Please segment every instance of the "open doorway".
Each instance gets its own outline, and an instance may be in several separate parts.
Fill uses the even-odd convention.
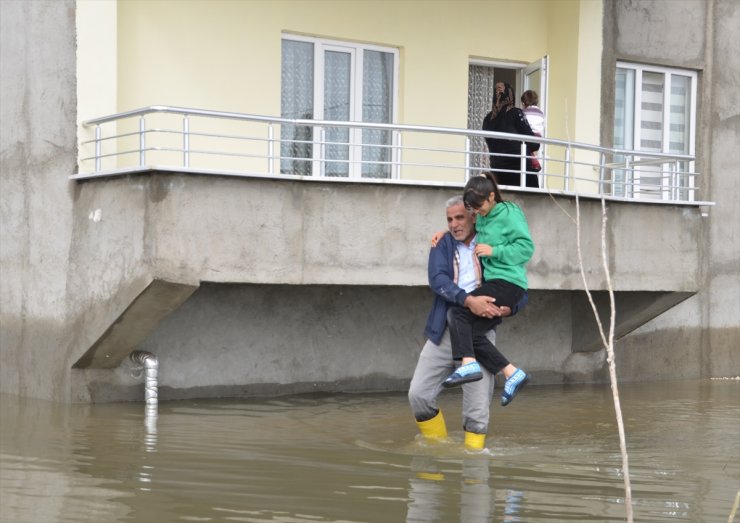
[[[519,97],[524,90],[531,89],[537,91],[540,102],[539,107],[545,112],[547,80],[547,57],[542,58],[530,64],[499,64],[491,62],[471,61],[469,65],[468,100],[468,129],[480,130],[485,116],[491,109],[495,83],[502,82],[510,84],[514,89],[517,97],[516,106],[520,107]],[[471,158],[469,175],[478,174],[489,168],[488,150],[484,140],[476,136],[471,142]]]

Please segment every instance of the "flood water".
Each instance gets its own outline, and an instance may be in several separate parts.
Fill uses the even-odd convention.
[[[144,404],[64,405],[0,396],[0,519],[3,523],[86,522],[383,522],[600,522],[625,520],[624,492],[617,432],[609,386],[529,387],[509,406],[501,408],[495,399],[486,453],[470,454],[461,449],[460,392],[446,391],[440,401],[451,432],[451,442],[431,447],[419,441],[404,393],[372,394],[306,395],[274,399],[162,402],[155,423],[145,423]],[[740,486],[740,380],[621,384],[620,391],[627,432],[635,521],[727,522]]]

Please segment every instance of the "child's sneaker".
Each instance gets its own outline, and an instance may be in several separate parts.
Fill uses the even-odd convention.
[[[516,395],[529,381],[529,375],[520,369],[516,369],[518,370],[510,377],[506,380],[501,398],[501,405],[504,406],[508,405],[513,400]]]
[[[443,387],[448,388],[458,386],[463,384],[481,380],[483,376],[480,366],[477,362],[471,362],[457,368],[442,384]]]

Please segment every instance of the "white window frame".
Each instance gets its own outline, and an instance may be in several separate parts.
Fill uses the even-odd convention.
[[[363,78],[364,50],[393,54],[393,83],[391,124],[397,124],[399,88],[399,49],[371,44],[357,43],[330,39],[283,33],[280,39],[313,43],[314,59],[314,120],[324,120],[324,51],[336,51],[350,53],[352,57],[351,74],[352,87],[350,91],[350,121],[362,123]],[[353,127],[350,131],[349,148],[349,178],[362,178],[362,143],[362,130]],[[391,142],[392,149],[391,160],[393,164],[391,171],[391,179],[399,179],[398,140],[397,133],[393,132]],[[313,151],[313,176],[323,176],[322,168],[324,155],[323,148],[314,146]],[[323,129],[314,127],[314,143],[323,142]]]
[[[515,92],[521,94],[524,81],[524,70],[532,64],[524,62],[488,60],[484,59],[471,58],[467,61],[469,65],[474,65],[500,69],[508,69],[516,72],[516,82],[513,87]],[[520,105],[520,101],[517,97],[515,101],[515,105]]]
[[[664,74],[662,129],[662,153],[670,153],[670,113],[671,75],[678,75],[690,78],[690,96],[689,109],[690,113],[689,134],[689,150],[685,153],[694,157],[696,148],[697,93],[698,75],[695,70],[643,64],[631,62],[617,61],[616,68],[634,70],[634,90],[632,94],[633,100],[633,138],[632,149],[637,152],[641,151],[640,146],[642,135],[641,118],[642,96],[642,76],[644,72]],[[634,180],[633,196],[639,196],[639,175]],[[693,200],[694,178],[692,177],[687,188]],[[671,199],[671,190],[662,190],[662,199]],[[691,161],[690,170],[694,171],[694,162]]]

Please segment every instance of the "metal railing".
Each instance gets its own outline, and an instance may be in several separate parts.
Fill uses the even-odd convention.
[[[513,188],[523,191],[604,196],[614,199],[707,205],[699,199],[695,156],[615,149],[554,139],[456,128],[280,118],[237,113],[165,106],[152,106],[84,121],[83,128],[91,130],[91,137],[80,142],[80,169],[73,179],[118,175],[146,170],[164,170],[210,174],[426,185],[460,185],[472,176],[489,170],[489,153],[482,144],[484,138],[502,138],[520,142],[520,152],[516,155],[502,155],[519,167],[508,171],[519,175],[519,185]],[[541,144],[538,159],[543,168],[538,172],[528,171],[526,142]],[[526,174],[536,174],[538,187],[526,187]]]

